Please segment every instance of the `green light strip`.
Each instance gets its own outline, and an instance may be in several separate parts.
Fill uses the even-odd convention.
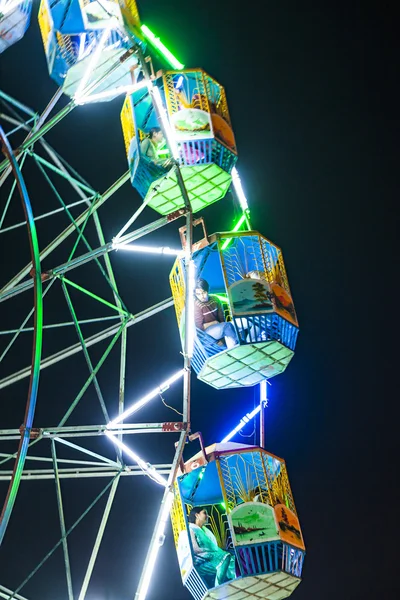
[[[62,276],[62,280],[71,286],[82,292],[105,305],[120,313],[127,317],[130,316],[128,312],[116,306],[100,297],[70,280]]]
[[[184,65],[178,61],[165,45],[161,42],[160,38],[155,36],[153,32],[145,25],[141,25],[141,30],[148,42],[156,48],[163,56],[171,66],[173,68],[177,70],[182,70],[184,67]]]
[[[245,220],[246,222],[247,217],[245,213],[243,213],[239,220],[236,224],[232,231],[233,232],[237,232],[240,228],[242,225]],[[232,238],[227,238],[223,244],[221,248],[222,250],[226,249]]]
[[[225,302],[225,304],[228,300],[227,299],[227,295],[215,294],[213,292],[212,296],[218,298],[221,302]]]

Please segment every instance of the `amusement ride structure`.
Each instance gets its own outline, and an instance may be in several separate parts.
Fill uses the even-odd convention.
[[[145,600],[170,516],[183,583],[195,599],[281,599],[290,596],[300,583],[305,547],[284,460],[264,450],[264,412],[268,380],[284,371],[294,354],[298,324],[280,248],[252,228],[248,204],[236,166],[237,152],[224,87],[202,68],[185,68],[140,19],[135,0],[40,0],[39,23],[49,75],[59,87],[41,114],[0,90],[2,161],[0,165],[0,238],[3,248],[18,247],[19,270],[11,273],[3,262],[0,289],[2,312],[0,389],[18,404],[24,394],[27,406],[18,423],[0,430],[0,479],[1,483],[0,552],[6,551],[16,498],[24,480],[54,480],[60,530],[58,541],[29,573],[21,573],[21,584],[11,589],[7,581],[0,581],[0,598],[24,599],[24,588],[56,551],[63,553],[66,574],[56,598],[85,599],[109,517],[122,477],[145,474],[164,490],[135,598]],[[121,143],[125,143],[128,169],[105,192],[96,191],[50,144],[44,137],[71,112],[82,105],[121,100]],[[182,349],[181,367],[133,402],[126,400],[127,340],[138,324],[174,306]],[[191,432],[191,371],[207,386],[222,389],[259,386],[260,401],[225,439],[206,448],[201,434]],[[113,260],[116,254],[139,258],[145,253],[175,258],[169,277],[172,296],[134,314],[129,309],[131,300],[121,296]],[[82,581],[74,582],[69,549],[69,535],[101,498],[106,501]],[[0,53],[22,38],[29,24],[33,0],[0,0]],[[84,512],[72,525],[65,520],[64,479],[103,478],[107,483]],[[239,216],[233,231],[208,234],[202,217],[207,206],[224,198],[231,189]],[[180,381],[183,389],[180,420],[141,422],[139,413]],[[173,463],[151,464],[137,454],[132,439],[147,433],[172,436]],[[137,198],[132,186],[144,200],[132,210],[122,226],[115,225],[109,241],[101,223],[101,207],[117,200],[120,190]],[[170,224],[178,225],[181,248],[144,245],[142,238]],[[211,306],[218,307],[218,324],[229,324],[234,343],[226,335],[212,336],[198,320],[198,311]],[[261,421],[258,447],[229,441],[256,415]],[[78,410],[91,390],[95,394],[102,423],[85,425]],[[111,355],[118,356],[119,372],[115,395],[104,392],[101,378]],[[65,411],[50,402],[50,373],[62,381],[70,403]],[[63,365],[80,358],[87,367],[87,378],[77,390],[73,377]],[[157,218],[138,228],[134,226],[146,207]],[[201,280],[209,295],[203,302],[196,296]],[[198,525],[198,513],[208,513],[209,527]],[[52,194],[45,194],[37,183],[39,172]],[[184,462],[183,451],[188,444],[195,448],[190,459]],[[54,426],[40,426],[38,415],[52,421]],[[95,438],[102,443],[95,452],[89,442]],[[64,311],[52,312],[52,298]],[[203,232],[200,240],[194,238],[194,227]],[[154,70],[156,60],[166,68]]]

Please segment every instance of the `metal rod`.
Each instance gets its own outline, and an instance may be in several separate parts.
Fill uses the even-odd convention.
[[[126,327],[129,327],[146,319],[174,305],[173,299],[169,298],[135,315],[131,315]],[[70,346],[46,358],[41,361],[40,368],[43,369],[82,351],[81,343],[79,343]],[[92,346],[114,335],[119,329],[119,325],[114,325],[85,339],[85,344],[87,348]],[[1,389],[18,381],[29,376],[30,368],[28,367],[10,375],[0,380],[0,389]]]
[[[8,600],[13,593],[12,590],[9,589],[1,585],[0,586],[0,598],[4,598],[4,599]],[[14,593],[13,597],[16,600],[27,600],[26,598],[18,594],[16,596]]]
[[[54,436],[53,440],[57,441],[67,446],[84,453],[100,460],[119,469],[120,465],[114,461],[94,452],[61,438],[60,436]]]
[[[68,469],[59,469],[59,479],[83,479],[94,478],[115,477],[118,473],[122,476],[140,476],[138,475],[148,476],[142,469],[134,470],[133,466],[125,466],[124,470],[118,469],[112,469],[108,467],[92,469],[86,467],[74,470]],[[21,477],[22,481],[54,480],[54,473],[53,469],[43,470],[23,470]],[[171,465],[153,465],[161,475],[168,475],[170,472]],[[10,481],[12,473],[12,471],[0,471],[0,481]]]
[[[62,207],[35,217],[35,222],[64,211],[66,209],[63,207]],[[0,233],[5,233],[18,228],[25,226],[27,224],[24,222],[19,222],[19,223],[0,229]],[[85,201],[81,200],[72,203],[66,206],[68,209],[81,204]]]
[[[101,303],[116,311],[124,316],[129,318],[130,315],[124,310],[114,305],[93,293],[83,287],[68,279],[62,276],[62,283],[66,282],[72,287],[91,297]]]
[[[82,190],[86,191],[90,196],[94,196],[97,192],[70,175],[65,168],[63,169],[57,167],[45,159],[41,157],[36,153],[30,151],[29,154],[35,158],[39,162],[46,167],[59,175]]]
[[[50,270],[47,275],[51,278],[64,273],[70,270],[78,267],[98,257],[106,254],[119,248],[113,246],[113,242],[110,242],[98,248],[92,250],[78,257],[60,265]],[[32,287],[31,281],[24,282],[18,286],[13,284],[28,275],[30,268],[27,272],[28,266],[3,287],[0,293],[0,302],[8,299]],[[171,221],[166,217],[161,218],[121,238],[117,243],[126,243],[140,238],[166,225]],[[41,253],[41,260],[53,250],[46,252],[49,247]]]
[[[40,257],[42,260],[50,254],[70,235],[75,231],[76,227],[83,223],[87,216],[88,212],[92,213],[97,210],[125,183],[130,179],[130,172],[128,171],[118,179],[103,195],[99,195],[94,201],[91,207],[88,208],[80,215],[62,232],[41,252]],[[0,295],[0,300],[3,293],[15,287],[31,270],[31,264],[28,264],[11,280],[2,288]]]
[[[61,121],[75,106],[74,101],[70,101],[67,105],[56,114],[47,124],[40,128],[34,133],[28,135],[24,142],[22,144],[15,152],[15,156],[17,157],[23,152],[27,149],[44,135],[53,127]],[[7,175],[9,172],[8,168],[9,164],[9,161],[7,157],[0,165],[0,173],[7,169]]]
[[[59,515],[60,527],[62,538],[64,561],[67,582],[68,594],[69,600],[73,600],[73,594],[71,574],[67,539],[66,536],[66,532],[64,515],[60,482],[58,471],[57,459],[54,440],[51,440],[51,448],[55,481],[57,504]]]
[[[90,323],[102,322],[109,320],[114,320],[119,318],[118,315],[106,316],[97,318],[89,319],[78,320],[79,325]],[[35,329],[32,327],[23,328],[10,330],[6,330],[0,331],[0,335],[4,335],[18,333],[31,332]],[[69,326],[74,326],[74,322],[72,321],[70,322],[66,322],[43,325],[43,329],[48,329],[64,327]],[[51,280],[54,282],[55,280]]]
[[[33,306],[31,310],[29,312],[27,316],[22,323],[20,327],[13,336],[13,338],[11,339],[2,353],[0,357],[0,364],[10,349],[13,345],[18,336],[23,329],[25,324],[28,322],[35,310],[35,306]],[[50,282],[50,283],[46,288],[43,293],[43,298],[44,298],[55,280],[54,280]],[[42,328],[43,330],[43,326],[42,324]],[[34,332],[34,327],[33,330]]]
[[[39,116],[38,114],[28,107],[20,102],[16,100],[1,90],[0,91],[0,96],[2,99],[18,108],[23,112],[24,112],[30,116],[35,118]]]
[[[40,129],[62,94],[62,89],[59,88],[35,123],[34,127],[30,131],[21,146],[14,151],[15,157],[19,157],[24,152],[52,127],[62,119],[69,111],[64,112],[68,105],[57,114],[47,125]],[[7,160],[0,164],[0,172],[6,169],[0,179],[0,188],[12,170],[11,165],[9,165]],[[44,132],[37,137],[36,136],[40,131]]]
[[[87,590],[100,547],[111,509],[120,478],[120,475],[115,478],[111,487],[98,532],[96,538],[82,585],[78,600],[84,600],[86,595]]]
[[[69,310],[74,322],[76,332],[78,336],[79,342],[81,343],[82,349],[90,374],[94,374],[93,365],[90,356],[86,347],[81,329],[79,325],[73,305],[68,291],[65,285],[64,280],[62,280],[62,286]],[[110,420],[102,392],[96,375],[94,375],[93,382],[104,417],[107,423]]]
[[[25,184],[17,162],[2,128],[0,126],[0,134],[3,152],[10,164],[18,184],[19,192],[27,224],[32,264],[34,265],[34,324],[35,330],[33,336],[32,362],[30,370],[30,380],[28,394],[21,438],[19,444],[12,477],[8,489],[7,494],[0,517],[0,546],[4,537],[15,501],[18,490],[20,479],[28,449],[31,429],[35,412],[40,370],[40,363],[42,344],[43,305],[40,258],[38,242],[32,209]]]
[[[164,423],[156,424],[137,424],[136,426],[132,425],[123,425],[121,426],[127,429],[121,429],[118,425],[118,429],[113,430],[113,433],[117,433],[120,435],[128,435],[148,433],[178,433],[174,430],[164,429]],[[106,426],[99,426],[104,429],[89,431],[73,431],[60,434],[56,433],[44,433],[42,437],[50,439],[55,437],[66,438],[75,438],[94,437],[106,434],[107,429]],[[7,435],[5,434],[0,437],[0,442],[4,441],[19,440],[21,436],[20,432]],[[8,454],[4,454],[10,459],[15,457],[15,454],[10,455]],[[6,461],[0,461],[1,464]]]
[[[9,600],[17,596],[16,595],[26,584],[54,553],[57,549],[62,543],[62,539],[60,539],[51,549],[46,555],[40,562],[30,573],[19,586],[18,586]],[[68,536],[77,526],[96,504],[107,491],[112,484],[111,480],[100,493],[96,497],[93,501],[68,530],[65,535]],[[118,474],[114,476],[115,478]]]
[[[170,499],[173,492],[174,483],[186,440],[187,432],[182,431],[176,449],[174,458],[166,487],[163,496],[147,554],[135,597],[135,600],[144,600],[147,594],[151,576],[157,556],[159,547],[164,541],[159,537],[163,535],[163,524],[165,523],[166,513]]]
[[[92,372],[84,385],[78,394],[61,420],[58,426],[63,426],[73,412],[96,375],[111,351],[118,339],[123,329],[126,325],[126,322],[123,322],[116,333],[98,362],[96,366]]]
[[[79,465],[86,466],[88,465],[93,466],[102,466],[100,462],[98,461],[75,460],[73,459],[63,459],[57,458],[58,463]],[[31,456],[28,454],[26,458],[26,461],[48,462],[52,462],[52,458],[39,456]],[[4,453],[0,453],[0,457],[9,457],[9,455]]]
[[[14,193],[16,185],[17,185],[17,181],[15,178],[14,180],[4,208],[0,221],[0,231],[4,231],[1,229],[7,213],[11,199]],[[20,169],[22,170],[26,157],[26,155],[24,155],[21,160]],[[26,226],[26,222],[24,220],[23,225]]]

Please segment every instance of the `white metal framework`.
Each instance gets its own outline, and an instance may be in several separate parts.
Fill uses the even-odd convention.
[[[12,420],[0,432],[0,544],[5,557],[10,540],[14,505],[20,489],[28,481],[54,480],[54,499],[58,513],[59,538],[13,588],[5,581],[4,560],[0,559],[1,598],[25,600],[22,595],[36,574],[46,568],[55,552],[62,551],[65,570],[65,589],[69,600],[86,597],[109,517],[122,478],[143,475],[162,488],[162,499],[136,595],[136,600],[145,600],[173,497],[174,482],[190,428],[190,361],[193,348],[193,332],[186,328],[183,354],[177,354],[176,368],[165,381],[157,381],[143,390],[139,373],[135,373],[138,391],[133,398],[126,396],[127,370],[136,368],[127,359],[130,336],[149,319],[172,307],[172,297],[161,298],[152,306],[135,308],[141,295],[139,287],[126,294],[116,273],[114,257],[125,255],[124,260],[139,261],[143,252],[154,256],[154,260],[168,260],[183,251],[187,266],[185,323],[193,323],[192,308],[194,283],[192,253],[192,211],[178,163],[175,170],[186,208],[136,227],[146,203],[127,211],[122,224],[104,227],[101,214],[105,207],[121,203],[121,198],[132,194],[129,172],[123,172],[107,190],[100,191],[88,182],[47,142],[45,135],[88,99],[80,93],[85,84],[83,79],[75,97],[57,111],[63,93],[59,89],[40,114],[0,90],[0,119],[3,159],[0,163],[0,248],[2,259],[0,274],[0,408],[12,405]],[[78,589],[71,567],[70,535],[101,499],[104,507]],[[73,479],[88,479],[103,482],[94,498],[73,522],[66,520],[64,482]],[[137,448],[136,439],[145,434],[161,435],[169,434],[174,451],[166,462],[151,464]],[[176,221],[187,226],[185,250],[149,245],[141,239]],[[152,86],[145,60],[138,49],[138,57],[149,89],[172,156],[176,159],[177,153],[161,103],[158,88]],[[170,421],[165,418],[165,406],[157,400],[172,387],[182,387],[181,402]],[[247,208],[247,202],[236,170],[234,181],[244,215]],[[85,422],[86,406],[97,416],[96,424]],[[150,423],[145,409],[153,404]],[[12,261],[6,258],[12,250]]]

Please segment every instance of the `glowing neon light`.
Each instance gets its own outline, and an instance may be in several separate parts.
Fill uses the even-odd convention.
[[[236,224],[232,231],[232,232],[236,232],[239,230],[243,223],[246,219],[246,215],[244,214],[243,213],[239,220]],[[227,238],[223,244],[221,249],[224,250],[228,245],[232,238]]]
[[[163,129],[167,139],[167,144],[170,149],[173,156],[176,160],[178,157],[178,150],[172,130],[165,110],[162,101],[159,89],[157,86],[153,86],[152,89],[153,93],[153,97],[157,106],[161,118]]]
[[[179,90],[182,86],[184,79],[182,75],[180,75],[175,85],[175,90]]]
[[[239,174],[236,168],[237,167],[233,167],[231,172],[232,176],[232,180],[234,187],[235,191],[237,195],[243,212],[249,209],[247,199],[244,193]]]
[[[111,27],[104,30],[97,47],[94,53],[82,78],[74,96],[75,102],[79,104],[80,100],[81,93],[85,86],[90,76],[94,72],[94,68],[100,57],[103,48],[111,32]]]
[[[127,409],[120,415],[116,418],[108,423],[107,428],[110,429],[115,428],[118,424],[137,411],[158,395],[169,389],[170,386],[184,375],[186,369],[181,369],[170,378],[163,383],[158,387],[154,389],[145,396],[140,400]]]
[[[161,475],[158,472],[150,463],[147,463],[142,459],[134,452],[124,443],[117,438],[112,432],[106,431],[105,433],[108,438],[117,446],[122,450],[137,463],[139,467],[153,479],[166,488],[167,480]]]
[[[243,428],[243,426],[256,416],[260,411],[261,407],[261,403],[250,413],[248,413],[244,416],[242,418],[238,425],[220,442],[223,443],[228,442],[233,436]]]
[[[228,302],[227,295],[217,294],[212,293],[211,295],[214,297],[218,298],[220,301],[225,303]]]
[[[189,300],[188,315],[188,322],[185,327],[188,338],[187,352],[189,357],[192,357],[194,348],[195,330],[194,305],[195,281],[195,265],[193,260],[191,259],[189,263],[188,270],[188,288],[189,286],[188,295]]]
[[[152,31],[144,24],[141,27],[141,31],[149,42],[161,53],[171,66],[173,69],[180,70],[184,68],[184,65],[180,62],[176,58],[161,41],[159,37],[156,37]]]
[[[86,33],[82,33],[80,39],[79,45],[79,49],[77,61],[80,61],[82,58],[84,54],[86,38]]]
[[[164,497],[163,502],[162,511],[156,533],[156,539],[159,543],[154,543],[151,550],[141,584],[140,588],[136,594],[135,600],[145,600],[153,572],[160,547],[163,545],[165,537],[165,531],[166,525],[170,512],[174,496],[171,491]]]
[[[260,402],[263,402],[266,406],[267,400],[268,402],[267,393],[267,380],[262,380],[260,383]]]
[[[172,249],[168,247],[157,247],[138,245],[128,244],[113,242],[112,247],[116,250],[125,250],[133,252],[145,253],[158,254],[164,254],[177,256],[183,253],[182,249]]]
[[[110,90],[108,90],[87,96],[75,97],[76,104],[80,105],[98,101],[106,98],[116,96],[122,94],[130,94],[134,92],[147,86],[148,82],[144,80],[139,83],[127,86],[120,86]]]

